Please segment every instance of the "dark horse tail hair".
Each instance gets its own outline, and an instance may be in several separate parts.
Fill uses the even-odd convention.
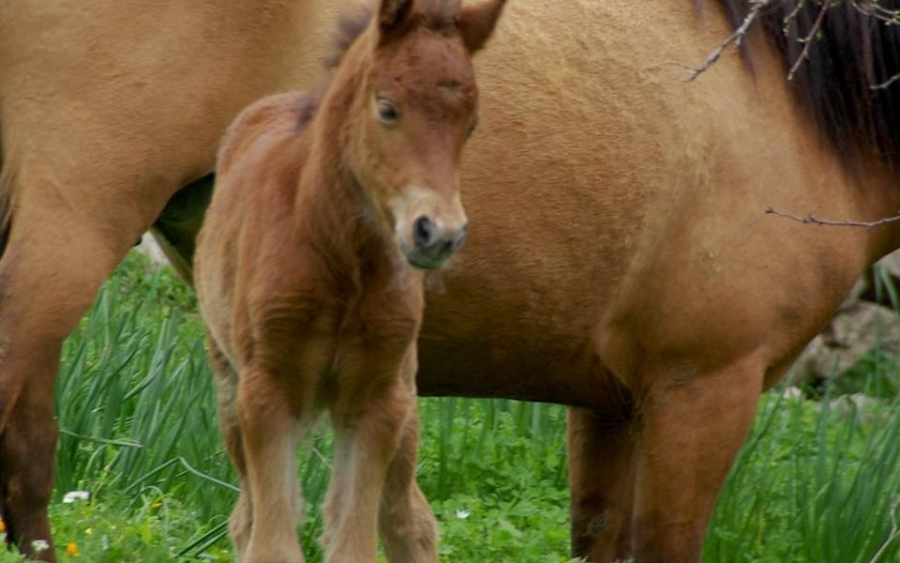
[[[12,172],[4,168],[3,147],[0,143],[0,258],[5,252],[6,247],[11,224],[12,208],[12,189],[14,185],[14,178]]]
[[[786,74],[797,65],[793,80],[793,89],[799,103],[807,109],[839,153],[851,163],[863,156],[874,157],[894,170],[900,169],[900,0],[774,0],[763,9],[762,18],[767,36],[774,42],[784,61]],[[736,28],[750,10],[750,0],[721,0]]]

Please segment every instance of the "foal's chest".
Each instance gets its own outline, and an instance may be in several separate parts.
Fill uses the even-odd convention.
[[[322,308],[321,314],[307,325],[296,340],[295,359],[310,368],[310,363],[316,364],[314,369],[327,388],[339,387],[343,381],[387,377],[393,377],[414,350],[422,315],[422,291],[385,291],[332,302]]]

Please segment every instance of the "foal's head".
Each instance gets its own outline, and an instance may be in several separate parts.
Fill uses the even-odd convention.
[[[459,0],[383,0],[371,25],[346,53],[335,80],[355,81],[345,135],[347,163],[377,210],[379,218],[392,233],[410,265],[425,269],[437,268],[464,242],[467,220],[459,195],[459,169],[461,149],[477,123],[477,90],[470,56],[484,45],[491,34],[505,0],[484,0],[476,6],[461,7]]]

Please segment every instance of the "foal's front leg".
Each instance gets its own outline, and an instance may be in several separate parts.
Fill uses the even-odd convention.
[[[418,451],[419,427],[418,409],[414,401],[410,414],[404,426],[399,447],[389,467],[382,496],[379,518],[379,530],[384,546],[385,555],[390,563],[435,563],[437,559],[437,548],[438,536],[436,520],[430,507],[416,480],[416,471]],[[414,370],[409,376],[409,383],[415,395]]]
[[[295,452],[295,417],[291,410],[287,393],[274,376],[260,369],[241,370],[237,401],[237,412],[242,438],[250,501],[252,505],[252,526],[245,556],[240,563],[304,563],[304,558],[296,534],[298,518]]]
[[[415,402],[415,391],[395,375],[389,379],[382,379],[376,387],[366,383],[379,380],[380,373],[365,380],[352,382],[347,393],[342,392],[341,397],[331,410],[335,431],[335,462],[325,508],[326,531],[323,542],[326,552],[326,563],[372,563],[376,561],[378,512],[388,468],[398,449],[403,430]]]

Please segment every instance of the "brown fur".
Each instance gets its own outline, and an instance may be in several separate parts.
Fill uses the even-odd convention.
[[[476,62],[482,117],[460,173],[473,230],[464,250],[441,274],[446,292],[429,292],[419,343],[418,392],[550,401],[571,405],[569,445],[574,551],[596,563],[632,557],[639,562],[697,562],[715,498],[752,419],[759,391],[778,380],[798,352],[829,318],[864,266],[900,244],[898,226],[869,230],[813,228],[763,214],[765,207],[835,219],[874,220],[900,210],[896,177],[870,143],[853,144],[866,175],[850,173],[816,119],[806,119],[785,79],[784,57],[759,26],[750,31],[746,45],[754,73],[730,50],[694,84],[671,61],[698,65],[734,28],[721,2],[702,0],[701,18],[690,0],[657,3],[518,0],[509,4],[490,47]],[[217,140],[239,109],[262,95],[317,84],[327,37],[344,2],[313,0],[298,2],[206,0],[178,4],[95,1],[74,10],[62,0],[27,0],[0,4],[0,120],[5,178],[15,178],[12,229],[0,267],[0,412],[0,511],[21,546],[49,536],[46,518],[55,435],[52,392],[60,343],[83,313],[100,283],[178,189],[212,170]],[[399,452],[414,451],[408,430]]]
[[[245,110],[226,133],[219,156],[216,190],[198,241],[195,278],[199,301],[208,327],[211,364],[217,374],[222,431],[241,480],[241,497],[231,518],[231,533],[239,560],[250,563],[303,561],[294,533],[297,513],[292,445],[295,423],[308,424],[318,411],[328,410],[336,433],[336,461],[326,504],[325,560],[336,563],[375,562],[376,532],[380,529],[389,561],[409,563],[437,561],[435,520],[415,480],[417,423],[416,411],[416,341],[423,310],[422,274],[409,267],[406,226],[426,215],[437,224],[457,221],[459,151],[476,114],[476,90],[467,45],[484,43],[494,26],[470,23],[472,16],[495,22],[504,1],[489,1],[489,9],[460,15],[476,33],[460,33],[434,24],[441,5],[417,10],[412,0],[384,0],[377,21],[348,45],[321,100],[308,94],[284,94],[264,99]],[[400,117],[386,120],[381,114],[382,101],[391,99]],[[450,93],[441,86],[450,80],[459,86]]]

